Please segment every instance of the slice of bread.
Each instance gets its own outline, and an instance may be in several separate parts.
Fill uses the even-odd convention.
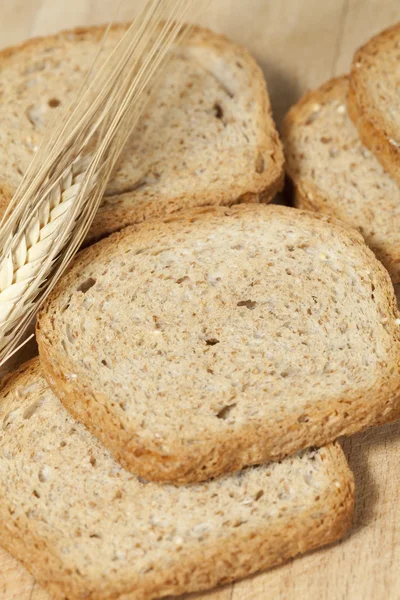
[[[64,409],[45,382],[37,359],[25,365],[4,384],[0,392],[0,543],[29,569],[41,584],[56,598],[147,600],[157,597],[210,588],[280,563],[295,555],[331,542],[341,537],[350,526],[354,499],[354,481],[340,446],[332,445],[317,451],[309,451],[283,461],[256,467],[203,484],[181,487],[147,483],[124,471],[103,446]]]
[[[354,57],[351,71],[349,95],[348,101],[349,107],[349,113],[357,128],[362,141],[375,155],[390,175],[400,184],[400,111],[399,100],[400,78],[400,24],[397,24],[374,37],[358,50]]]
[[[289,112],[284,121],[284,141],[288,173],[295,187],[295,202],[298,207],[317,211],[337,217],[360,231],[368,244],[387,269],[394,283],[400,282],[400,189],[395,181],[387,173],[372,153],[363,146],[355,128],[347,113],[348,77],[340,77],[307,94]]]
[[[266,84],[261,70],[247,51],[223,37],[201,28],[196,28],[183,46],[175,49],[175,58],[168,67],[157,92],[124,151],[89,235],[89,242],[129,225],[156,215],[165,215],[183,208],[203,205],[230,204],[243,201],[270,201],[283,185],[283,151],[273,122]],[[0,52],[0,119],[1,123],[0,138],[0,210],[7,205],[44,134],[46,126],[58,105],[65,107],[74,99],[85,73],[97,50],[105,28],[80,29],[30,41],[23,45]],[[110,52],[122,35],[125,26],[115,26],[109,34],[102,53]]]
[[[150,480],[180,482],[198,481],[295,452],[310,445],[322,445],[342,436],[400,415],[400,320],[390,276],[365,244],[360,234],[340,222],[309,212],[278,206],[253,204],[227,208],[209,208],[143,224],[110,237],[80,254],[39,315],[37,332],[40,354],[47,379],[68,410],[101,439],[126,468]]]

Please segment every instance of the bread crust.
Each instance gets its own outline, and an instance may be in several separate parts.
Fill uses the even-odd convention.
[[[311,105],[324,104],[331,95],[332,91],[337,85],[341,86],[343,82],[348,80],[347,76],[333,78],[315,90],[311,90],[304,94],[296,104],[292,106],[284,118],[282,129],[283,142],[286,154],[289,154],[290,146],[288,140],[291,130],[297,126],[297,123],[305,110]],[[294,205],[298,208],[326,214],[331,214],[327,211],[323,211],[323,208],[326,203],[326,198],[322,195],[320,190],[310,181],[298,176],[296,169],[296,165],[286,158],[285,166],[287,174],[294,188]],[[340,215],[334,215],[340,219]]]
[[[352,393],[328,402],[321,398],[307,406],[307,420],[295,411],[286,414],[284,422],[250,421],[226,433],[226,437],[205,430],[197,445],[187,445],[178,437],[174,437],[173,447],[166,456],[158,448],[156,441],[147,439],[144,443],[134,429],[127,430],[117,414],[109,410],[107,397],[95,394],[84,373],[72,379],[67,374],[76,372],[78,365],[60,350],[53,322],[64,292],[76,286],[76,275],[100,256],[105,256],[114,247],[130,246],[129,237],[136,229],[128,229],[103,241],[80,254],[71,270],[67,273],[38,317],[37,333],[40,355],[45,375],[51,387],[74,417],[86,425],[112,452],[125,468],[152,481],[183,483],[201,481],[251,465],[279,459],[311,445],[321,446],[335,440],[342,435],[350,435],[366,428],[396,419],[400,414],[400,335],[396,325],[390,325],[394,342],[379,381],[375,381],[369,392],[355,389]],[[367,248],[360,234],[343,224],[331,218],[296,210],[296,217],[304,219],[309,227],[321,220],[333,227],[336,236],[355,246],[362,246],[367,254],[370,268],[379,273],[380,283],[389,314],[395,319],[399,316],[393,288],[388,274]],[[183,231],[195,215],[204,220],[213,218],[216,214],[223,218],[225,214],[251,214],[255,221],[262,216],[253,213],[259,210],[265,210],[284,219],[292,215],[295,210],[277,206],[259,207],[250,205],[225,209],[217,208],[186,213],[175,217]],[[164,222],[147,223],[153,237],[157,231],[162,235]]]
[[[352,62],[348,100],[348,108],[349,114],[357,129],[363,144],[372,151],[385,169],[396,181],[400,184],[400,145],[396,145],[399,140],[394,143],[390,134],[387,130],[385,116],[380,114],[381,109],[372,102],[368,95],[368,85],[365,80],[369,64],[373,63],[376,54],[394,39],[400,40],[400,24],[396,24],[373,37],[357,51]]]
[[[0,541],[2,546],[25,565],[43,587],[59,600],[70,598],[93,600],[145,600],[207,589],[239,579],[280,564],[297,555],[331,543],[342,537],[351,525],[354,505],[354,479],[339,444],[333,444],[319,451],[324,469],[330,479],[329,484],[319,489],[314,501],[296,510],[289,510],[277,519],[265,518],[262,525],[250,527],[244,524],[218,539],[205,539],[198,542],[196,549],[185,553],[169,570],[158,566],[161,561],[156,560],[154,569],[147,573],[139,573],[132,563],[129,581],[116,579],[110,583],[113,563],[106,574],[92,564],[90,578],[86,572],[87,555],[80,564],[78,555],[72,563],[68,556],[59,554],[55,550],[64,525],[60,523],[59,531],[26,516],[24,512],[29,505],[29,498],[20,497],[25,510],[15,512],[9,503],[10,497],[3,493],[0,509]],[[34,380],[41,376],[39,360],[35,359],[4,380],[0,390],[1,400],[8,393],[12,394],[31,385]],[[22,447],[21,451],[27,454],[26,468],[30,468],[29,449]],[[85,515],[81,515],[81,530],[85,530]],[[72,568],[75,563],[81,565],[79,574]],[[46,435],[45,429],[42,433],[44,439]],[[60,452],[55,446],[53,452]],[[87,451],[92,450],[88,444]],[[133,498],[132,507],[136,504]]]
[[[350,76],[341,76],[330,80],[318,88],[307,93],[288,111],[283,124],[283,136],[286,158],[286,170],[294,188],[294,203],[296,207],[331,215],[357,228],[358,224],[352,215],[346,211],[346,207],[335,201],[335,192],[329,195],[310,178],[301,174],[300,167],[302,157],[298,157],[299,152],[291,154],[293,148],[291,139],[298,128],[303,126],[305,120],[312,112],[313,106],[319,106],[323,107],[335,100],[345,102],[349,88]],[[373,232],[378,229],[379,223],[371,217],[368,225],[365,226],[366,219],[360,218],[360,224],[364,224],[364,232],[360,226],[359,230],[364,236],[367,243],[387,269],[392,279],[395,284],[400,282],[400,244],[388,239],[387,235],[391,229],[383,230],[377,241]],[[393,182],[387,173],[382,173],[382,182],[385,186],[389,182],[393,187]],[[392,231],[397,231],[395,223],[389,222],[388,227],[392,227]],[[360,210],[364,209],[373,202],[370,198]],[[307,148],[304,153],[307,155]]]
[[[230,60],[239,62],[249,75],[256,107],[254,114],[258,120],[258,138],[254,147],[249,149],[256,155],[265,156],[265,170],[256,169],[256,157],[252,169],[250,163],[243,164],[242,172],[233,173],[229,183],[223,183],[218,187],[214,181],[212,193],[208,190],[210,181],[205,186],[200,179],[193,182],[192,188],[179,192],[178,184],[169,193],[154,197],[141,188],[131,192],[119,192],[106,198],[96,217],[86,240],[86,244],[94,242],[128,225],[135,224],[147,219],[173,213],[182,209],[196,206],[217,205],[229,205],[244,202],[270,202],[283,187],[284,179],[284,164],[283,149],[272,118],[270,102],[266,85],[262,71],[248,51],[243,47],[233,43],[223,36],[196,26],[187,44],[194,43],[195,47],[210,49],[217,56],[230,55]],[[36,54],[44,47],[65,41],[71,44],[71,39],[90,38],[96,43],[100,41],[105,30],[105,25],[96,27],[78,28],[45,37],[35,38],[20,45],[0,51],[0,68],[5,68],[8,60],[21,53]],[[8,181],[0,178],[0,216],[10,201],[14,192]],[[127,28],[126,24],[112,26],[112,31],[122,31]],[[226,168],[226,157],[220,157],[221,169]],[[135,185],[137,181],[127,181],[126,187]],[[184,161],[184,150],[182,156]]]

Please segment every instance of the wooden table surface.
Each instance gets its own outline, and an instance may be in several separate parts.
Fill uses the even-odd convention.
[[[400,600],[400,423],[373,430],[344,441],[344,446],[356,479],[357,489],[357,506],[353,530],[342,542],[326,549],[309,554],[284,566],[218,591],[195,597],[213,600]],[[278,124],[287,109],[305,90],[347,70],[354,50],[372,34],[400,19],[400,1],[395,0],[213,0],[207,13],[200,21],[248,46],[265,70]],[[0,0],[0,48],[33,36],[53,32],[63,28],[107,21],[113,13],[116,0]],[[50,600],[25,569],[0,549],[0,600]],[[120,14],[126,19],[133,15],[137,0],[126,0]]]

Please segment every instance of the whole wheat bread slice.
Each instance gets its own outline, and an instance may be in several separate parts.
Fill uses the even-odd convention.
[[[175,57],[169,66],[152,101],[123,153],[89,236],[89,240],[100,238],[129,224],[136,223],[154,215],[165,215],[185,207],[213,204],[230,204],[242,201],[270,201],[283,185],[283,152],[272,117],[266,84],[261,70],[247,51],[223,37],[201,28],[196,28],[183,46],[174,50]],[[57,106],[67,107],[74,98],[82,82],[85,70],[91,63],[105,28],[80,29],[30,41],[23,45],[0,52],[0,160],[2,167],[0,175],[0,210],[6,206],[24,174]],[[124,31],[124,26],[115,26],[104,44],[103,56],[114,47]]]
[[[41,584],[57,599],[107,600],[111,599],[143,600],[213,587],[280,563],[295,555],[331,542],[342,536],[350,525],[354,498],[353,478],[339,445],[332,445],[318,451],[309,451],[279,463],[267,464],[202,484],[180,487],[146,483],[124,471],[97,440],[63,408],[42,377],[38,359],[24,366],[4,384],[0,392],[0,543],[29,569]]]
[[[390,276],[365,244],[360,234],[339,222],[317,214],[283,207],[254,204],[227,208],[209,208],[146,223],[114,235],[80,254],[39,315],[37,332],[40,354],[47,379],[68,410],[101,439],[125,467],[151,480],[182,482],[196,481],[295,452],[310,445],[322,445],[339,437],[400,415],[400,320]]]
[[[400,78],[400,24],[396,24],[371,39],[357,51],[354,57],[351,71],[349,95],[349,113],[357,128],[362,141],[375,155],[390,175],[400,184],[400,111],[399,100]]]
[[[363,146],[355,128],[347,113],[348,77],[341,77],[332,80],[304,96],[289,112],[284,121],[284,141],[288,174],[294,184],[295,202],[298,207],[317,211],[337,217],[360,231],[367,243],[388,270],[394,283],[400,282],[400,189],[395,181],[387,173],[372,153]]]

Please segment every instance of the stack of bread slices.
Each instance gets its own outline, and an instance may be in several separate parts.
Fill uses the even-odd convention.
[[[400,81],[399,52],[400,44],[400,25],[396,25],[371,39],[355,54],[350,75],[336,78],[309,93],[289,111],[284,124],[284,139],[288,173],[294,185],[296,206],[338,218],[360,231],[367,243],[388,271],[394,284],[400,284],[400,110],[398,100]]]
[[[7,377],[0,388],[0,544],[20,560],[55,598],[103,600],[112,598],[144,600],[211,588],[280,563],[296,555],[339,539],[351,525],[355,484],[337,438],[400,417],[400,319],[392,282],[379,257],[396,282],[400,281],[400,258],[395,228],[400,208],[400,195],[396,182],[399,127],[395,118],[397,88],[391,89],[383,68],[400,40],[400,28],[382,35],[358,53],[351,78],[337,80],[308,95],[286,118],[285,137],[288,166],[301,206],[318,212],[268,204],[283,185],[284,153],[272,119],[268,94],[261,71],[246,50],[208,31],[197,28],[169,65],[169,71],[122,157],[87,242],[102,239],[80,253],[38,316],[37,335],[40,355]],[[86,29],[41,39],[1,53],[1,204],[5,208],[39,142],[54,106],[70,101],[81,81],[83,64],[89,61],[103,30]],[[369,151],[360,142],[346,111],[349,84],[351,114]],[[382,70],[382,95],[368,80]],[[121,32],[114,27],[104,46],[113,45]]]

